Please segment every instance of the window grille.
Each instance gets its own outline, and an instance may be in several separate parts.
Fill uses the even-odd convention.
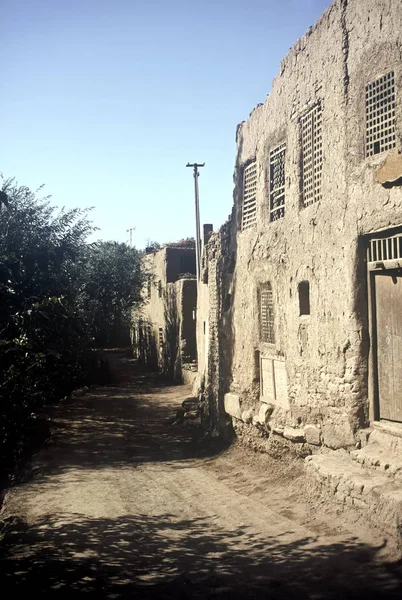
[[[318,103],[304,115],[300,118],[301,130],[302,162],[302,199],[304,206],[308,206],[321,199],[321,181],[323,157],[322,146],[322,116],[321,105]]]
[[[242,226],[242,230],[252,227],[256,222],[256,198],[257,176],[257,165],[255,160],[253,162],[246,166],[244,170],[243,189],[243,205]]]
[[[366,156],[371,156],[390,149],[396,146],[395,118],[396,106],[394,72],[390,72],[366,86]]]
[[[267,343],[275,343],[274,326],[273,293],[271,284],[268,283],[262,287],[260,291],[260,313],[261,341]]]
[[[380,238],[374,238],[370,240],[368,251],[368,262],[373,262],[402,259],[402,233],[399,233],[392,236]]]
[[[164,340],[163,339],[163,328],[160,327],[159,330],[159,338],[158,340],[159,342],[159,346],[162,350]]]
[[[286,145],[284,143],[270,152],[270,221],[274,221],[285,216],[285,158]]]

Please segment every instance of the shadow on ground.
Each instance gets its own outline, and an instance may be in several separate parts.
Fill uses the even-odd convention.
[[[87,598],[258,598],[283,599],[287,598],[338,599],[372,597],[377,599],[401,597],[400,577],[401,564],[381,566],[374,563],[375,551],[353,540],[346,544],[315,545],[313,539],[302,539],[292,543],[282,543],[281,539],[257,535],[242,527],[228,531],[215,526],[210,517],[181,520],[168,514],[151,517],[147,515],[129,516],[112,519],[84,519],[78,514],[67,514],[38,521],[27,529],[24,523],[16,521],[3,542],[4,557],[1,564],[0,588],[9,594],[28,594],[34,590],[40,598],[72,598],[81,593]],[[12,555],[7,555],[7,548],[12,548]]]
[[[180,468],[180,462],[215,455],[227,447],[227,443],[206,437],[202,428],[190,422],[186,425],[173,426],[177,412],[186,396],[184,389],[190,394],[190,389],[171,384],[156,374],[143,373],[130,366],[130,360],[111,355],[113,377],[118,383],[101,387],[83,397],[66,404],[50,407],[48,411],[52,424],[52,438],[42,452],[46,465],[47,477],[73,467],[81,469],[128,468],[147,462],[173,462]]]
[[[250,598],[328,600],[370,597],[378,599],[401,598],[401,563],[381,564],[376,560],[379,549],[373,549],[352,538],[340,544],[306,537],[290,542],[286,535],[274,537],[241,525],[222,526],[214,515],[205,516],[205,511],[190,519],[180,518],[180,505],[177,514],[140,514],[102,518],[89,517],[77,512],[51,512],[46,516],[32,517],[29,524],[17,517],[8,517],[0,551],[0,591],[5,599],[34,593],[41,598],[68,599],[81,594],[88,599],[153,598],[163,599],[184,598]],[[95,470],[110,467],[119,470],[150,462],[170,462],[173,468],[184,467],[188,462],[215,453],[217,447],[199,445],[198,440],[201,433],[197,428],[172,427],[175,412],[180,403],[180,388],[142,374],[132,375],[123,367],[119,385],[108,386],[70,404],[52,409],[55,424],[52,440],[40,455],[45,474],[35,478],[35,484],[46,480],[55,486],[59,485],[53,475],[69,469]]]

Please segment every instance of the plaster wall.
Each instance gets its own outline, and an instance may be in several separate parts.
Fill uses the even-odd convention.
[[[258,423],[267,421],[266,399],[261,398],[260,357],[269,357],[277,363],[286,400],[269,400],[271,427],[283,433],[285,427],[299,429],[313,427],[314,438],[333,449],[354,445],[354,433],[369,422],[368,362],[370,349],[364,235],[382,228],[402,224],[402,190],[400,186],[386,188],[376,182],[376,173],[389,154],[402,150],[402,15],[400,0],[336,0],[309,31],[293,47],[280,65],[280,71],[264,104],[256,107],[247,121],[238,126],[233,215],[223,232],[214,235],[206,249],[209,288],[200,293],[198,315],[209,315],[208,368],[205,361],[199,363],[219,399],[229,392],[238,396],[241,413],[249,411],[245,421]],[[392,70],[395,74],[397,105],[396,126],[397,148],[369,158],[365,157],[365,85]],[[323,159],[321,200],[305,208],[301,203],[300,117],[318,101],[322,108],[322,141]],[[282,143],[286,143],[285,174],[285,217],[271,223],[269,219],[269,152]],[[255,159],[257,164],[257,226],[241,231],[244,167]],[[273,290],[275,344],[260,343],[258,290],[269,281]],[[310,289],[310,315],[299,315],[299,283],[308,280]],[[236,427],[243,427],[244,420],[233,418]],[[199,342],[199,356],[205,352],[203,342]],[[219,374],[212,382],[211,373],[215,370]]]
[[[177,380],[181,380],[183,376],[182,370],[184,363],[191,363],[196,360],[196,337],[194,316],[197,300],[197,288],[195,279],[185,278],[179,278],[183,265],[190,266],[195,260],[194,249],[186,248],[173,248],[168,247],[146,254],[143,258],[143,267],[149,275],[142,292],[144,301],[140,317],[137,323],[137,330],[136,338],[144,341],[143,348],[140,353],[145,363],[172,375]]]

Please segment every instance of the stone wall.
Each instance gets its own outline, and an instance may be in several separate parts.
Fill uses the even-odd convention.
[[[264,104],[256,107],[248,120],[237,127],[234,202],[231,219],[218,234],[213,235],[204,252],[204,283],[199,295],[198,350],[200,360],[199,382],[203,381],[214,423],[224,422],[223,414],[231,414],[237,434],[255,444],[265,444],[270,435],[287,439],[311,450],[322,444],[333,449],[354,446],[356,431],[368,424],[370,403],[369,339],[365,234],[385,228],[402,225],[402,190],[400,185],[386,186],[376,181],[378,171],[391,155],[398,165],[398,154],[402,149],[402,15],[400,0],[337,0],[293,47],[280,65],[280,71]],[[365,86],[389,71],[394,71],[397,94],[396,129],[396,148],[365,158]],[[304,207],[301,200],[301,117],[319,102],[322,108],[322,199]],[[285,165],[285,216],[270,222],[270,151],[284,142],[286,146]],[[256,225],[242,231],[243,187],[244,168],[255,159],[257,164]],[[262,286],[268,282],[272,285],[275,341],[270,343],[261,342],[259,294]],[[300,285],[309,282],[309,314],[300,314]],[[202,337],[203,321],[207,323],[207,341]]]

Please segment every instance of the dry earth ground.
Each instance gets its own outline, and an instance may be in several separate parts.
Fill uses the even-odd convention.
[[[34,594],[41,598],[73,598],[81,594],[86,598],[264,598],[275,599],[402,598],[402,567],[391,544],[359,522],[346,524],[334,512],[310,506],[304,501],[302,463],[291,459],[280,461],[252,453],[235,444],[227,450],[207,440],[196,426],[172,425],[176,412],[184,398],[192,394],[188,387],[168,385],[157,378],[138,373],[126,355],[114,353],[111,357],[119,383],[95,389],[80,399],[51,408],[52,437],[33,458],[24,479],[7,492],[2,512],[4,531],[1,547],[2,552],[0,586],[2,598],[14,598],[16,594]]]

